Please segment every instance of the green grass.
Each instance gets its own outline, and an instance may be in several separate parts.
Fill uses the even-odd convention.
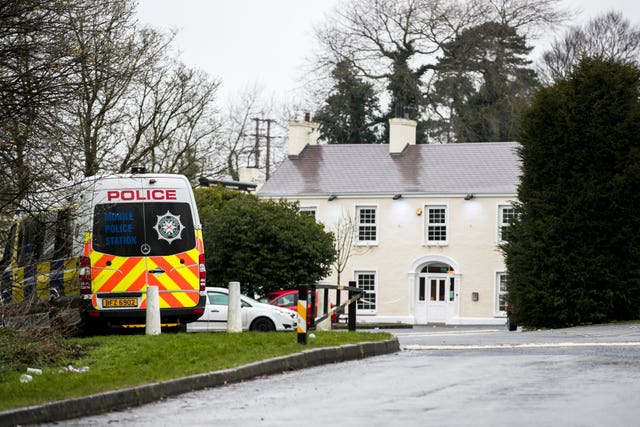
[[[43,366],[30,366],[43,369],[43,375],[35,375],[30,383],[20,383],[19,378],[27,366],[21,365],[12,369],[0,369],[0,410],[21,407],[77,397],[224,369],[274,357],[294,353],[311,348],[332,346],[369,341],[378,341],[392,338],[389,333],[353,332],[327,332],[315,331],[316,338],[308,338],[307,346],[298,344],[296,333],[262,333],[248,332],[236,334],[218,333],[194,333],[162,334],[157,336],[137,335],[116,335],[86,338],[65,339],[63,344],[84,349],[86,354],[79,359],[65,358],[50,363],[42,362]],[[62,369],[69,363],[77,368],[86,366],[90,369],[84,373],[67,372]]]

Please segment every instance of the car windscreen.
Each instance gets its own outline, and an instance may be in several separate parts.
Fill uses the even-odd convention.
[[[163,202],[133,203],[101,204],[95,206],[93,230],[93,250],[117,256],[160,256],[176,254],[195,248],[195,235],[191,209],[189,203]]]

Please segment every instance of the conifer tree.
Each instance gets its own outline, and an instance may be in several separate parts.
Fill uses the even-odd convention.
[[[586,57],[568,77],[540,90],[524,116],[521,154],[523,173],[518,193],[517,218],[510,230],[508,242],[504,247],[508,272],[508,296],[523,326],[556,327],[640,318],[640,216],[637,211],[640,201],[640,71],[635,65]]]
[[[530,61],[526,59],[532,48],[526,44],[526,37],[519,35],[513,27],[493,22],[487,22],[463,31],[457,38],[443,45],[444,53],[436,67],[437,73],[432,92],[427,96],[434,110],[449,110],[448,118],[432,121],[432,136],[446,141],[468,142],[509,141],[518,139],[520,111],[528,102],[537,83],[535,72],[530,68]]]
[[[324,105],[315,113],[314,120],[320,124],[320,137],[329,143],[374,143],[379,142],[376,133],[376,125],[380,123],[378,108],[378,100],[372,85],[362,80],[356,76],[350,62],[345,60],[338,63],[332,73],[334,81],[334,86],[332,91],[325,101]]]

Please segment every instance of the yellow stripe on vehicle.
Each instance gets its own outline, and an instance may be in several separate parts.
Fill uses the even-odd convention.
[[[50,281],[50,262],[37,263],[36,266],[35,276],[36,282],[36,293],[39,299],[48,299],[50,295],[49,287]]]

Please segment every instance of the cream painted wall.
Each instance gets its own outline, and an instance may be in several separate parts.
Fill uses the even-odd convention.
[[[430,256],[442,256],[450,258],[458,267],[459,280],[458,307],[458,322],[504,321],[495,312],[496,294],[496,273],[505,269],[502,255],[497,245],[498,209],[499,204],[507,204],[516,197],[485,197],[479,196],[467,201],[462,196],[425,198],[407,196],[394,201],[390,196],[382,198],[347,198],[343,196],[329,203],[326,198],[299,199],[301,207],[311,206],[316,208],[318,221],[322,222],[329,231],[333,231],[336,224],[344,214],[355,218],[356,206],[377,206],[378,244],[374,246],[354,246],[350,260],[342,276],[342,285],[354,279],[354,272],[358,270],[375,271],[377,276],[377,307],[376,318],[393,319],[413,319],[413,309],[417,291],[410,278],[415,271],[410,271],[411,266],[422,258]],[[425,205],[446,205],[448,215],[448,244],[444,246],[427,246],[425,237],[426,217]],[[472,292],[478,292],[479,301],[472,301]],[[336,279],[334,274],[325,281],[335,283]],[[421,215],[416,214],[418,209],[424,210]]]

